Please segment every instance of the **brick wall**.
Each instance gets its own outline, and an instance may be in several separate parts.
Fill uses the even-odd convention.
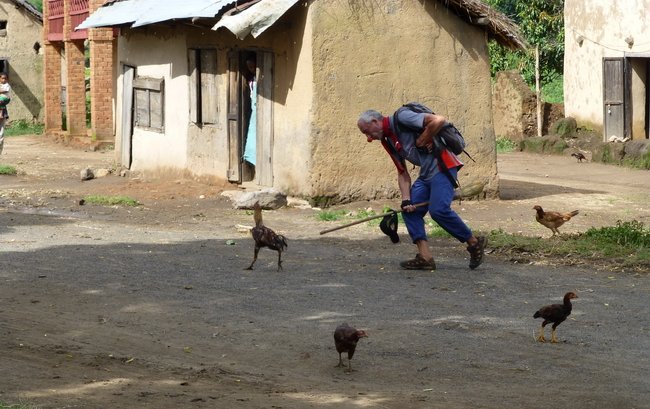
[[[50,131],[60,131],[62,127],[61,90],[61,54],[60,43],[51,43],[46,41],[44,47],[44,104],[45,111],[44,120],[46,133],[50,133]]]
[[[45,126],[47,134],[52,135],[60,134],[62,129],[61,89],[62,83],[61,62],[65,53],[66,93],[65,97],[67,128],[67,137],[88,137],[88,131],[86,124],[86,95],[84,41],[70,39],[71,21],[69,15],[71,0],[64,0],[65,17],[64,30],[64,42],[53,42],[45,41],[44,79],[45,83]],[[102,142],[114,142],[113,108],[114,94],[114,31],[110,28],[88,29],[88,36],[90,53],[91,131],[93,137]],[[89,9],[91,13],[104,4],[106,0],[90,0]],[[47,1],[44,1],[44,33],[49,31]]]
[[[114,99],[113,90],[114,41],[113,38],[113,30],[109,28],[99,28],[90,30],[89,36],[90,42],[90,66],[91,76],[90,80],[91,100],[91,114],[92,134],[99,140],[114,140],[113,117],[113,103]]]

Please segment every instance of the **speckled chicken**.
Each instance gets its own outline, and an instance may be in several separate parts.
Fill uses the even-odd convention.
[[[281,253],[288,247],[286,238],[282,235],[277,234],[269,228],[263,225],[262,212],[261,206],[257,203],[254,204],[254,216],[255,226],[250,230],[255,243],[254,254],[254,258],[247,270],[252,270],[253,266],[257,259],[259,251],[262,247],[267,247],[278,252],[278,271],[282,270]]]
[[[355,352],[357,344],[360,338],[366,337],[368,336],[364,330],[358,330],[350,326],[346,322],[336,327],[334,334],[334,337],[336,349],[339,354],[339,363],[336,367],[343,367],[341,354],[347,351],[348,357],[348,372],[352,372],[351,364],[351,360]]]
[[[580,213],[577,209],[571,212],[565,213],[553,211],[544,211],[541,206],[537,205],[532,208],[536,210],[536,220],[541,224],[548,228],[552,231],[554,235],[559,233],[558,227],[562,226],[565,222],[570,220],[574,216]]]
[[[579,298],[574,292],[567,292],[564,296],[562,304],[554,304],[541,307],[533,316],[533,318],[543,318],[544,320],[541,325],[539,337],[535,338],[540,342],[545,342],[546,340],[544,336],[544,327],[551,322],[553,323],[552,330],[552,334],[551,343],[557,343],[556,329],[558,325],[565,321],[572,311],[572,302],[569,300]]]

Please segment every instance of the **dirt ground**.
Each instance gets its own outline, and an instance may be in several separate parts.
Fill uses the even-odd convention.
[[[589,266],[561,267],[537,259],[523,264],[490,253],[477,271],[467,269],[467,252],[451,239],[432,240],[438,266],[436,272],[405,272],[396,263],[414,254],[401,225],[402,242],[394,246],[375,226],[364,224],[320,236],[318,232],[340,223],[317,221],[315,209],[291,207],[264,213],[265,224],[290,238],[282,272],[276,272],[276,254],[263,248],[254,271],[243,270],[252,260],[253,244],[247,230],[253,223],[249,212],[234,209],[221,192],[233,186],[180,179],[159,181],[111,176],[80,182],[81,168],[113,168],[114,153],[70,149],[39,137],[8,137],[0,163],[17,167],[19,176],[0,176],[0,372],[0,402],[28,402],[42,408],[432,408],[574,407],[650,408],[650,381],[647,376],[650,322],[647,312],[650,278],[647,273],[597,269]],[[513,153],[499,156],[501,200],[454,203],[456,210],[477,231],[501,230],[550,238],[550,231],[534,221],[533,204],[551,210],[580,210],[580,214],[560,229],[567,233],[634,219],[650,224],[650,178],[646,172],[593,163],[577,163],[573,158]],[[558,328],[559,345],[535,343],[533,336],[540,323],[531,317],[538,306],[558,301],[569,289],[579,293],[570,319]],[[370,333],[358,346],[350,375],[338,367],[332,336],[335,325],[346,321]],[[89,194],[128,195],[143,203],[133,208],[80,205],[80,199]],[[360,202],[341,206],[352,211],[370,208],[378,211],[392,202]]]

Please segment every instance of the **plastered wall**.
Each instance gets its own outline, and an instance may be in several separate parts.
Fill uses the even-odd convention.
[[[12,2],[5,0],[0,0],[0,19],[7,22],[6,30],[0,31],[0,58],[9,60],[9,82],[12,87],[12,101],[8,107],[11,121],[16,120],[21,120],[43,122],[43,58],[42,23],[23,9],[18,7]]]

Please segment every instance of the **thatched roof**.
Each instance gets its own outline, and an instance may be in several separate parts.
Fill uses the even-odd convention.
[[[36,19],[42,24],[43,16],[42,18],[42,13],[38,10],[29,2],[25,0],[11,0],[12,4],[13,2],[17,8],[22,8],[26,10],[30,15]]]
[[[485,26],[489,36],[504,46],[513,49],[524,49],[528,47],[527,43],[521,34],[518,26],[508,17],[492,8],[480,0],[437,0],[440,2],[464,20],[471,24]]]

